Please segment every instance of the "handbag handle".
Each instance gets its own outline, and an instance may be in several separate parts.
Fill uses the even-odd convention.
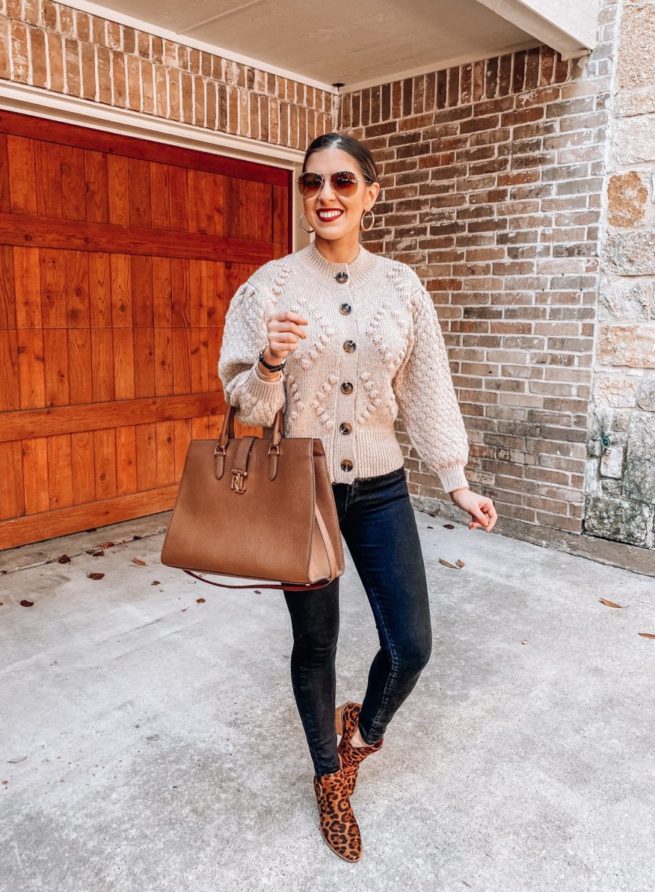
[[[236,407],[230,404],[224,417],[223,425],[217,443],[217,449],[223,452],[227,446],[228,439],[234,439],[234,420],[236,413]],[[284,426],[284,411],[281,407],[276,414],[272,428],[272,433],[270,437],[274,446],[278,446],[283,434]]]

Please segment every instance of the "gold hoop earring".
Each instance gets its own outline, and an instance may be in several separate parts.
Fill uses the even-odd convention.
[[[361,229],[366,232],[371,230],[374,224],[375,216],[373,211],[370,209],[365,211],[361,218],[360,225]],[[371,222],[369,226],[365,227],[363,224],[364,217],[370,213],[371,215]]]
[[[305,229],[305,228],[302,224],[304,213],[302,213],[300,217],[299,224],[300,227],[304,232],[309,233],[313,233],[315,230],[311,228],[309,229]]]

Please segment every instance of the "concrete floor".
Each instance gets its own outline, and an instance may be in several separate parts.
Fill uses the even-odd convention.
[[[655,852],[655,642],[637,633],[655,633],[655,585],[653,579],[482,531],[444,528],[444,519],[416,512],[431,586],[434,654],[413,693],[390,725],[383,750],[363,764],[354,801],[364,840],[364,859],[354,866],[337,859],[319,835],[311,765],[288,679],[291,630],[281,592],[237,593],[204,586],[158,562],[164,516],[0,554],[0,663],[0,889],[10,892],[231,892],[235,890],[472,890],[510,892],[532,890],[651,890]],[[375,628],[363,590],[349,560],[342,586],[338,700],[362,697],[369,663],[377,647]],[[117,543],[95,558],[84,550],[110,539]],[[447,569],[438,558],[466,562],[462,570]],[[66,552],[71,563],[42,562]],[[601,596],[620,603],[623,610],[602,605]],[[102,580],[87,579],[88,570],[105,573]]]

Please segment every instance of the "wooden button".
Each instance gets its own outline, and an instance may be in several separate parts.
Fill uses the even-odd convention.
[[[345,284],[348,280],[348,274],[343,271],[339,271],[335,276],[336,281],[340,284]]]
[[[345,394],[351,394],[353,390],[353,386],[351,382],[343,382],[340,387],[341,391]]]
[[[352,309],[351,305],[347,303],[342,303],[339,308],[342,315],[348,315],[352,310]]]
[[[356,343],[352,340],[348,339],[343,344],[343,348],[345,352],[352,353],[356,348]]]
[[[342,422],[339,427],[340,433],[345,435],[351,433],[352,428],[351,424],[346,422]]]
[[[351,460],[345,459],[341,461],[341,469],[344,471],[351,471],[353,467],[353,464]]]

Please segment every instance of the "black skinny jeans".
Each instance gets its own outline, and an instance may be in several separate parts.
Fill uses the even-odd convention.
[[[376,477],[355,479],[352,484],[333,484],[340,528],[368,597],[377,627],[380,647],[371,664],[359,720],[360,732],[365,742],[372,743],[382,738],[390,720],[414,687],[431,654],[432,636],[425,568],[415,518],[409,496],[404,468]],[[339,581],[338,577],[328,587],[308,592],[283,591],[291,618],[294,643],[291,656],[292,687],[317,777],[340,768],[334,720],[336,685],[335,661],[339,628]]]

